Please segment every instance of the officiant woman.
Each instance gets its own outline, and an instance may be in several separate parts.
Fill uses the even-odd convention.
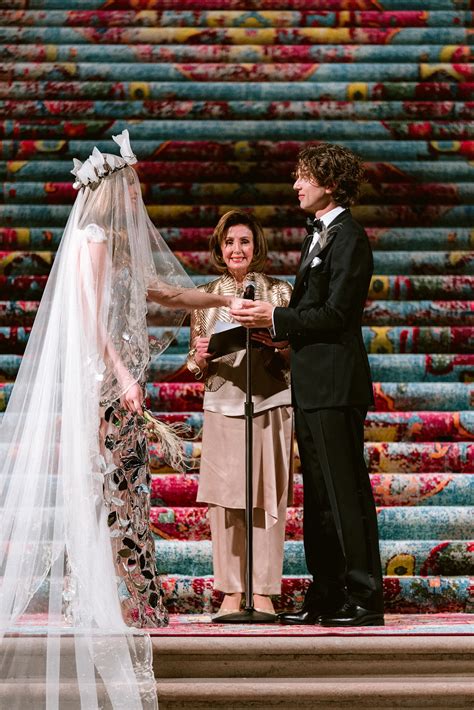
[[[239,610],[243,600],[245,585],[245,430],[244,407],[246,392],[246,351],[242,350],[214,358],[209,349],[209,341],[219,320],[229,324],[233,320],[227,307],[194,310],[191,319],[191,339],[187,368],[205,384],[201,463],[197,501],[208,503],[213,552],[214,587],[225,594],[218,615]],[[291,494],[292,452],[292,417],[287,343],[273,343],[267,333],[256,334],[258,347],[252,347],[252,364],[254,415],[253,426],[253,471],[254,561],[253,584],[255,609],[274,613],[271,595],[280,594],[287,503]],[[267,259],[268,247],[262,227],[254,217],[243,210],[233,209],[221,217],[210,239],[210,264],[221,276],[199,288],[208,293],[241,297],[248,283],[255,285],[255,299],[268,301],[277,306],[287,306],[291,295],[291,284],[262,273]]]

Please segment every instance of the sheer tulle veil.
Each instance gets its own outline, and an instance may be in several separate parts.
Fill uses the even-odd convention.
[[[115,139],[122,155],[94,153],[83,165],[75,160],[76,196],[0,429],[0,531],[0,607],[1,673],[0,706],[11,708],[110,708],[128,710],[157,707],[150,638],[146,633],[127,627],[122,620],[102,489],[105,466],[99,434],[99,408],[117,399],[131,384],[141,379],[150,357],[146,318],[146,290],[158,282],[187,287],[193,285],[151,222],[142,201],[138,177],[131,165],[135,160],[126,131]],[[182,321],[184,312],[169,312],[163,337],[152,345],[156,353],[165,350]]]

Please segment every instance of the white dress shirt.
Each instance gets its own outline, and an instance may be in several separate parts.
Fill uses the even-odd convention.
[[[319,218],[322,221],[326,228],[330,227],[329,226],[336,217],[346,209],[341,206],[337,206]],[[313,237],[308,253],[311,251],[319,240],[320,236],[320,232],[314,231]]]

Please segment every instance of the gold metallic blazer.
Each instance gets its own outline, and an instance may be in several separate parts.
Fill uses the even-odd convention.
[[[199,379],[205,376],[205,388],[209,391],[215,391],[223,385],[224,379],[218,375],[219,363],[224,361],[228,364],[232,364],[236,356],[235,352],[210,362],[206,370],[201,370],[195,361],[194,357],[196,340],[200,337],[208,337],[213,333],[218,320],[232,322],[229,309],[224,307],[193,310],[191,317],[190,349],[187,360],[187,368]],[[248,273],[246,280],[255,282],[255,300],[265,300],[276,306],[287,306],[291,297],[292,287],[288,282],[259,273]],[[213,281],[198,287],[206,292],[239,297],[243,296],[243,287],[227,272]],[[289,382],[289,367],[287,361],[280,353],[269,348],[262,348],[262,356],[266,361],[265,365],[273,376],[287,383]]]

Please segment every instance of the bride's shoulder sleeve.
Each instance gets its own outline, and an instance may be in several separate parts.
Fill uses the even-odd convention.
[[[85,237],[88,242],[99,243],[107,241],[107,237],[104,229],[95,223],[92,223],[87,225],[83,231]]]

